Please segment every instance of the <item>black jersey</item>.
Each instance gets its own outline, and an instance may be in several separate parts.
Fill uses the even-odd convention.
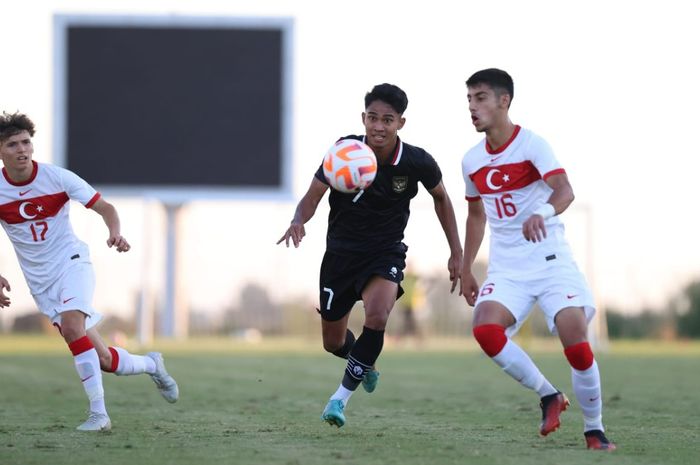
[[[417,195],[419,181],[428,191],[438,185],[442,177],[439,167],[433,157],[421,148],[407,144],[398,139],[391,162],[387,164],[378,166],[376,178],[369,188],[360,194],[356,193],[347,194],[331,189],[329,199],[330,209],[327,234],[327,250],[337,253],[371,252],[380,250],[402,241],[410,213],[409,205],[411,199]],[[315,175],[321,182],[328,184],[323,173],[323,169],[320,165]],[[340,139],[354,139],[364,141],[364,137],[351,135]]]

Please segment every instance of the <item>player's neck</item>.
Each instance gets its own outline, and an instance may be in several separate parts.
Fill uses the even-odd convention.
[[[396,146],[398,142],[398,137],[392,141],[394,143],[389,143],[380,148],[371,147],[373,150],[377,158],[377,160],[380,165],[384,165],[390,163],[393,159],[394,155],[396,151]]]
[[[508,118],[504,123],[493,126],[486,131],[486,140],[492,150],[497,150],[510,140],[517,126],[511,122]]]
[[[20,184],[29,180],[33,173],[33,164],[28,167],[23,169],[17,170],[8,169],[6,166],[5,169],[7,176],[11,181],[15,183]]]

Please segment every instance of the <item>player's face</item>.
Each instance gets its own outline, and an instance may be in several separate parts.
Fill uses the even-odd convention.
[[[486,132],[495,125],[501,122],[507,116],[508,106],[508,94],[497,95],[495,91],[489,86],[485,84],[479,84],[473,87],[468,87],[468,93],[469,109],[473,124],[478,132]]]
[[[367,144],[374,150],[376,155],[388,155],[393,149],[396,143],[397,135],[398,130],[402,128],[405,122],[405,118],[401,117],[389,104],[379,100],[375,100],[366,109],[362,114],[362,118],[365,128]]]
[[[32,167],[32,156],[34,151],[32,141],[28,131],[23,131],[10,137],[0,144],[0,155],[5,167],[12,172],[19,172]]]

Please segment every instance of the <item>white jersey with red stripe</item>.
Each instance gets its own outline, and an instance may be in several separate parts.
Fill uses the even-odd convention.
[[[564,237],[564,226],[557,215],[545,220],[547,238],[534,244],[525,239],[522,230],[523,223],[532,215],[534,211],[548,200],[553,190],[544,181],[551,175],[565,172],[555,157],[551,148],[545,140],[531,131],[516,126],[513,135],[503,146],[494,151],[485,139],[467,152],[462,160],[462,171],[466,186],[466,200],[471,201],[483,200],[491,235],[489,255],[489,273],[502,272],[519,275],[528,274],[549,268],[554,264],[549,262],[572,259],[571,251]]]
[[[0,181],[0,221],[15,249],[20,265],[32,294],[41,293],[60,277],[64,269],[76,258],[88,259],[89,253],[87,245],[76,237],[71,226],[69,216],[69,200],[75,200],[89,208],[100,198],[100,194],[85,181],[73,172],[53,165],[33,162],[34,168],[29,180],[19,183],[12,181],[3,167],[2,171],[3,175]]]

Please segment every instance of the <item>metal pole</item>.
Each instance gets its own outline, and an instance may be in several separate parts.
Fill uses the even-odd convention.
[[[141,287],[137,302],[137,333],[140,346],[151,346],[153,341],[154,333],[154,311],[152,295],[152,284],[150,280],[151,263],[152,259],[149,255],[152,246],[151,233],[152,228],[150,223],[151,213],[154,203],[152,199],[146,199],[144,207],[144,217],[143,221],[144,229],[143,233],[144,237],[142,255],[141,282]]]
[[[163,312],[161,324],[161,336],[172,338],[177,336],[176,290],[177,284],[177,217],[182,207],[182,203],[164,203],[166,215],[166,245],[165,268],[165,295]]]

